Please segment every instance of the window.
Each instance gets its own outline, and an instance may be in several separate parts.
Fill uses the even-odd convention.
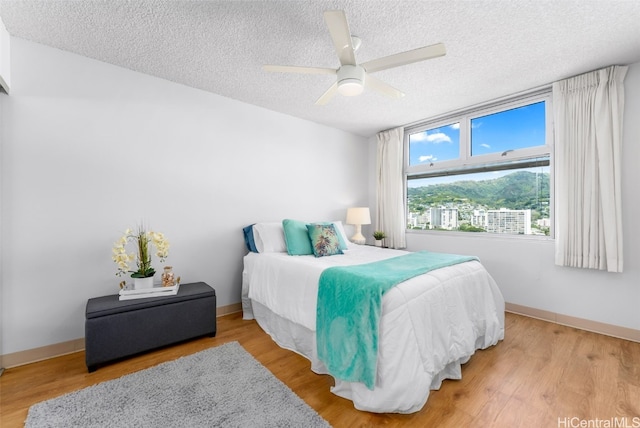
[[[405,170],[407,181],[406,198],[407,229],[441,230],[509,235],[551,235],[552,199],[551,190],[552,124],[550,92],[546,92],[456,114],[409,128],[405,132]]]
[[[470,141],[472,156],[495,153],[500,153],[511,150],[516,150],[524,148],[545,146],[546,142],[545,125],[545,101],[531,104],[470,119],[471,136]]]
[[[460,151],[460,140],[459,123],[454,123],[445,126],[433,128],[411,134],[409,137],[410,159],[409,158],[410,165],[417,165],[427,163],[431,164],[448,160],[458,159]]]

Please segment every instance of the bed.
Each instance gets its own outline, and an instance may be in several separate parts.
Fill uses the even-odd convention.
[[[444,379],[461,379],[461,365],[467,362],[476,351],[495,345],[504,338],[504,300],[494,280],[477,259],[460,262],[415,276],[392,287],[382,295],[378,326],[374,384],[368,386],[362,382],[343,380],[327,368],[326,359],[319,356],[318,347],[319,327],[316,323],[319,312],[317,307],[320,279],[328,268],[363,265],[410,254],[402,251],[348,243],[341,222],[330,222],[340,238],[343,250],[329,257],[317,257],[312,254],[290,254],[286,244],[294,245],[285,236],[283,223],[258,223],[245,230],[245,240],[251,251],[243,258],[242,289],[243,318],[256,320],[261,327],[280,346],[300,354],[309,360],[313,373],[333,375],[336,384],[330,389],[334,394],[352,401],[358,410],[382,413],[411,413],[419,411],[425,404],[431,390],[439,389]]]

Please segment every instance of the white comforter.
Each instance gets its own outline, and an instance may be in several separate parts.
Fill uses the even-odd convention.
[[[431,389],[439,389],[442,379],[461,378],[461,367],[475,351],[495,344],[504,337],[504,300],[493,279],[479,262],[472,261],[432,271],[399,284],[384,295],[379,335],[378,370],[375,390],[369,390],[362,384],[337,380],[331,392],[353,401],[356,408],[367,411],[409,413],[419,411],[425,404]],[[333,266],[365,263],[397,256],[406,252],[357,245],[342,255],[318,258],[311,256],[290,256],[285,253],[251,253],[246,256],[243,277],[243,306],[245,318],[253,318],[252,305],[258,322],[281,346],[296,351],[311,360],[313,370],[319,373],[327,373],[326,368],[317,358],[315,347],[316,308],[319,276],[324,269]]]

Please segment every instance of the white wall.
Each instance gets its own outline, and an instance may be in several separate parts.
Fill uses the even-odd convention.
[[[10,77],[10,37],[0,17],[0,85],[5,93],[9,91]],[[3,106],[2,98],[6,95],[0,91],[0,159],[3,159],[2,151],[3,143],[4,123],[3,119],[4,115],[2,110]],[[3,355],[3,326],[1,313],[0,316],[0,355]],[[0,224],[2,224],[2,183],[0,174]],[[0,310],[3,304],[2,282],[0,274]],[[0,247],[0,270],[2,266],[2,252]],[[2,374],[2,360],[0,357],[0,374]],[[2,241],[2,231],[0,227],[0,244]]]
[[[4,100],[6,97],[5,93],[0,92],[0,225],[3,223],[2,216],[2,209],[3,203],[2,198],[3,180],[3,176],[1,172],[1,162],[4,157],[3,153],[5,124],[4,117]],[[3,240],[2,233],[2,227],[0,226],[0,312],[0,356],[4,354],[3,341],[3,318],[2,314],[3,302],[3,296],[2,275],[3,267],[2,244]],[[2,358],[0,358],[0,375],[2,374],[3,366]]]
[[[344,219],[347,206],[366,204],[368,180],[367,139],[51,48],[14,38],[12,42],[12,93],[2,100],[5,115],[1,167],[2,226],[3,352],[7,354],[84,337],[84,311],[87,298],[118,292],[117,268],[111,260],[111,247],[123,230],[143,220],[166,235],[172,245],[168,262],[185,282],[204,281],[216,288],[219,307],[240,302],[242,257],[245,253],[241,227],[257,221],[278,221],[286,217],[308,220]]]
[[[560,314],[628,328],[640,330],[640,238],[640,222],[637,217],[640,212],[640,197],[636,188],[640,180],[640,169],[637,164],[640,159],[640,123],[637,119],[640,115],[640,62],[630,66],[625,82],[625,109],[622,160],[623,225],[624,235],[624,272],[619,274],[583,269],[560,267],[554,264],[554,242],[501,238],[496,237],[486,238],[476,234],[430,233],[411,232],[407,234],[408,249],[412,251],[425,250],[477,255],[497,282],[507,302]]]
[[[8,93],[10,89],[11,79],[10,50],[11,49],[10,42],[10,36],[5,27],[0,17],[0,86]]]

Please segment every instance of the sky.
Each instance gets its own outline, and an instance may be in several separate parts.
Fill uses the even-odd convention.
[[[545,145],[545,102],[540,102],[510,110],[471,119],[471,152],[472,156],[515,150],[526,147]],[[447,126],[443,126],[418,133],[411,134],[409,146],[410,165],[436,163],[440,161],[452,160],[460,158],[460,123],[454,123]]]

